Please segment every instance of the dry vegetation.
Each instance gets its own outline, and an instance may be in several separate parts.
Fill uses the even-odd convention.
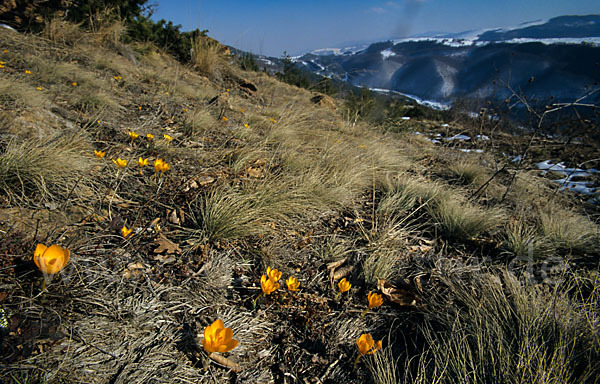
[[[28,383],[213,382],[268,383],[550,383],[597,382],[600,371],[598,282],[599,229],[591,210],[554,191],[535,177],[516,177],[513,189],[502,199],[511,178],[504,174],[486,183],[495,170],[490,159],[457,155],[453,148],[439,148],[408,133],[385,133],[360,121],[345,121],[344,114],[310,103],[311,92],[284,84],[262,73],[243,72],[231,65],[219,46],[196,42],[194,65],[186,68],[149,45],[121,45],[121,25],[99,25],[90,33],[62,21],[52,21],[41,36],[22,35],[0,28],[0,107],[0,302],[7,324],[2,330],[2,381]],[[202,331],[220,317],[241,345],[224,356],[242,367],[238,372],[214,363],[203,369]],[[70,264],[43,287],[44,278],[31,260],[37,243],[58,244],[71,250]],[[301,292],[291,293],[283,286],[271,295],[259,298],[261,277],[268,265],[300,280]],[[383,341],[384,348],[354,365],[357,337],[366,332]],[[380,278],[399,289],[364,317],[368,291],[377,291]],[[159,177],[151,166],[154,159],[164,159],[172,167]],[[345,276],[353,286],[336,300],[337,281]],[[128,165],[119,171],[111,159],[127,159]],[[122,225],[133,228],[133,235],[123,239]],[[256,85],[257,93],[239,85],[246,81]],[[140,169],[139,158],[150,158],[150,164]],[[104,158],[95,158],[93,149],[107,152]],[[141,134],[132,140],[128,132]]]

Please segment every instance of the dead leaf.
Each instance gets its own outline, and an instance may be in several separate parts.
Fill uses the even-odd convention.
[[[354,269],[354,266],[346,266],[346,267],[338,269],[335,273],[332,273],[332,280],[338,280],[349,275]]]
[[[181,223],[177,215],[177,211],[176,210],[172,210],[170,214],[168,214],[168,220],[172,223],[178,225]]]
[[[222,356],[217,353],[212,353],[209,355],[210,359],[211,359],[221,365],[231,369],[232,371],[236,372],[240,372],[242,369],[240,365]]]
[[[213,183],[215,180],[216,179],[210,176],[199,176],[197,180],[197,182],[200,184],[198,185],[204,186]]]
[[[248,177],[261,178],[264,176],[261,168],[249,167],[248,169],[247,167],[246,173]]]
[[[141,273],[143,269],[144,271],[145,267],[142,263],[139,262],[135,263],[130,263],[124,271],[122,276],[126,279],[130,279],[141,274]]]
[[[164,254],[166,255],[159,254],[157,255],[156,255],[152,258],[153,260],[161,262],[163,264],[170,264],[176,262],[176,260],[177,260],[175,256]]]
[[[159,254],[166,252],[166,254],[180,254],[183,252],[178,245],[165,237],[166,236],[160,235],[154,242],[157,246],[153,252]]]
[[[379,279],[377,284],[378,288],[384,295],[389,300],[401,306],[412,307],[417,307],[418,299],[414,291],[413,287],[407,284],[402,284],[402,287],[398,288],[390,283],[389,283],[384,279]]]
[[[327,268],[328,270],[337,268],[338,267],[342,265],[346,262],[348,258],[346,257],[344,258],[327,264]]]

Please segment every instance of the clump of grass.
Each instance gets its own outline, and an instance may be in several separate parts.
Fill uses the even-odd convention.
[[[459,240],[469,240],[485,232],[491,232],[499,226],[503,219],[502,212],[498,209],[483,209],[468,202],[464,202],[456,196],[443,199],[439,199],[433,204],[428,205],[427,209],[434,223],[445,236]]]
[[[334,235],[327,238],[316,246],[315,249],[316,254],[323,260],[328,262],[332,261],[336,261],[340,260],[349,255],[352,251],[353,243],[348,240],[338,238],[336,235]]]
[[[91,172],[93,164],[92,156],[86,152],[85,141],[80,135],[58,137],[41,143],[32,141],[21,141],[15,138],[0,144],[0,190],[12,201],[27,201],[33,198],[40,198],[45,200],[65,199],[72,191],[76,193],[80,190],[76,187],[91,183]]]
[[[398,359],[393,357],[392,348],[388,346],[382,349],[376,353],[364,359],[373,379],[376,384],[396,384],[400,383],[399,378]]]
[[[204,134],[207,132],[211,132],[214,128],[218,127],[218,123],[215,117],[211,114],[209,110],[205,109],[197,109],[185,116],[184,124],[182,129],[184,133],[188,136],[192,137]]]
[[[384,193],[377,207],[378,213],[386,217],[390,217],[404,214],[408,211],[422,204],[428,205],[437,199],[444,199],[446,195],[439,184],[423,179],[415,179],[406,175],[402,175],[394,179],[386,179],[380,182],[376,188]]]
[[[371,247],[362,265],[362,271],[366,284],[376,284],[377,279],[388,279],[394,274],[396,264],[398,260],[399,249],[398,248],[382,245]]]
[[[127,32],[127,28],[123,21],[110,21],[99,19],[92,25],[90,36],[92,41],[97,45],[106,45],[115,47],[120,40],[123,35]]]
[[[522,219],[511,219],[506,224],[503,231],[504,239],[502,245],[506,251],[520,258],[527,256],[535,258],[546,256],[551,248],[551,244],[547,244],[543,235],[541,235],[533,225],[529,225]]]
[[[195,68],[201,73],[208,75],[212,75],[219,66],[223,64],[223,59],[220,46],[215,42],[209,41],[207,38],[199,37],[192,42],[192,62]]]
[[[221,189],[217,189],[207,194],[198,196],[190,205],[190,212],[193,225],[191,236],[196,243],[212,242],[220,240],[229,240],[246,237],[260,233],[263,229],[260,224],[261,210],[259,206],[260,202],[255,201],[249,196],[238,192]]]
[[[553,205],[549,205],[539,213],[539,223],[542,233],[554,247],[565,249],[582,254],[596,249],[600,244],[600,233],[597,225],[590,221],[587,217],[581,216],[571,211],[557,207]]]
[[[485,181],[487,172],[486,172],[485,168],[474,162],[469,160],[461,160],[454,163],[448,167],[448,169],[457,181],[465,185],[470,185],[472,184],[479,185]]]
[[[70,22],[60,18],[53,18],[44,25],[43,36],[56,43],[59,43],[67,45],[74,45],[84,37],[85,33],[81,28],[81,25]]]
[[[85,89],[81,91],[80,90],[78,99],[75,101],[73,105],[79,108],[90,111],[96,111],[102,109],[108,109],[114,111],[121,109],[121,107],[117,101],[116,101],[107,94],[97,90]]]
[[[592,363],[600,358],[600,345],[596,337],[599,330],[597,323],[588,321],[595,309],[578,306],[567,294],[572,284],[548,292],[538,286],[524,286],[512,275],[507,272],[485,270],[461,275],[454,273],[439,276],[440,289],[425,296],[428,308],[426,317],[417,324],[416,334],[423,338],[413,357],[407,356],[405,364],[405,383],[536,383],[555,383],[588,382],[600,375],[600,365]],[[598,292],[596,288],[592,294],[597,301]]]
[[[199,242],[237,239],[263,233],[268,230],[268,224],[272,222],[294,225],[294,220],[300,217],[307,217],[320,209],[323,202],[319,199],[319,195],[314,195],[312,185],[293,184],[291,179],[283,179],[266,180],[239,190],[220,188],[197,198],[190,205],[190,210],[194,226],[191,230],[194,238]]]
[[[45,99],[42,94],[29,84],[22,83],[16,80],[11,80],[0,83],[0,106],[4,109],[12,109],[22,107],[34,107],[43,105]]]

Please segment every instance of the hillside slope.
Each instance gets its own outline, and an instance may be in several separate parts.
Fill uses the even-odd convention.
[[[485,144],[487,153],[462,152],[457,142],[440,147],[410,131],[437,130],[458,133],[468,128],[455,121],[443,128],[440,122],[402,120],[395,132],[344,119],[341,106],[312,104],[310,92],[282,83],[262,73],[240,71],[225,54],[208,51],[202,65],[182,65],[149,45],[123,45],[114,35],[83,32],[64,22],[45,35],[27,35],[0,29],[0,271],[0,289],[3,380],[13,382],[86,383],[239,383],[392,383],[401,382],[486,383],[590,382],[599,379],[598,278],[599,234],[594,210],[531,171],[496,155],[493,144]],[[240,344],[221,358],[208,359],[202,345],[205,328],[220,318]],[[69,248],[70,260],[59,273],[44,276],[32,259],[38,243]],[[357,339],[365,332],[382,341],[383,349],[358,359]],[[282,271],[281,286],[271,294],[261,293],[261,279],[268,267]],[[369,292],[382,293],[384,304],[367,312]],[[493,130],[483,132],[506,143],[519,143],[517,139]],[[300,291],[288,291],[284,280],[292,276],[300,281]],[[352,285],[349,291],[339,294],[338,282],[345,277]]]

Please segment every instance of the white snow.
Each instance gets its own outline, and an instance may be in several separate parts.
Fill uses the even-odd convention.
[[[582,194],[594,196],[600,194],[600,188],[593,186],[592,182],[588,181],[574,181],[573,178],[583,178],[591,176],[594,173],[600,173],[600,170],[592,169],[585,170],[578,168],[569,168],[564,166],[564,163],[560,163],[554,164],[550,162],[550,159],[536,164],[537,169],[542,170],[542,174],[545,174],[549,171],[557,173],[566,177],[557,180],[553,180],[553,182],[560,184],[560,190],[570,190]]]
[[[488,141],[491,139],[486,135],[478,135],[480,134],[476,135],[476,139],[483,141]]]
[[[382,56],[382,59],[385,60],[389,58],[389,57],[396,56],[396,54],[389,48],[380,52]]]
[[[324,70],[327,69],[320,64],[316,62],[314,61],[316,60],[311,60],[310,62],[319,67],[322,72]]]
[[[532,38],[516,38],[498,42],[501,43],[517,44],[530,43],[541,43],[545,45],[560,44],[574,44],[576,45],[585,43],[590,44],[596,46],[600,46],[600,37],[583,37],[581,38],[540,38],[536,39]]]
[[[400,92],[387,89],[379,88],[370,88],[368,89],[375,92],[384,93],[391,93],[403,96],[412,99],[419,104],[427,106],[433,109],[440,110],[448,110],[450,107],[450,105],[445,104],[433,101],[424,100],[416,96]]]
[[[0,22],[0,27],[14,31],[17,31],[14,28],[8,25],[1,23]]]
[[[465,135],[459,134],[457,134],[452,137],[444,139],[444,140],[449,141],[459,140],[462,141],[467,141],[471,139],[470,137]]]
[[[591,182],[587,181],[572,181],[569,177],[562,179],[554,180],[552,181],[561,185],[560,190],[565,190],[565,189],[579,193],[587,195],[595,195],[600,193],[600,188],[596,187],[593,187]]]
[[[522,155],[519,155],[515,156],[515,157],[511,159],[511,162],[515,163],[520,164],[523,158],[523,156]]]
[[[569,177],[589,177],[593,173],[600,173],[600,171],[593,169],[585,170],[577,168],[568,168],[563,165],[565,164],[561,162],[556,164],[552,164],[549,159],[547,160],[536,164],[536,167],[541,170],[543,170],[543,175],[549,171],[550,171]]]
[[[450,66],[446,64],[436,60],[435,65],[437,71],[443,80],[443,84],[441,90],[442,94],[447,97],[452,94],[455,87],[455,76],[458,71],[457,69]]]
[[[364,45],[352,46],[340,48],[323,48],[314,50],[309,53],[320,56],[333,55],[340,56],[338,55],[352,54],[357,53],[368,48],[368,44]]]

